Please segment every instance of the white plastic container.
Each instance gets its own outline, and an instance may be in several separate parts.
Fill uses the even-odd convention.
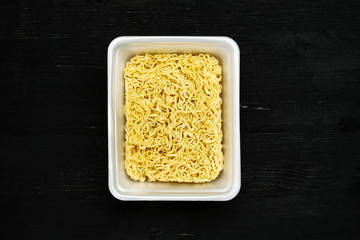
[[[109,189],[114,197],[121,200],[169,200],[192,201],[198,200],[203,201],[225,201],[230,200],[238,194],[241,185],[240,152],[240,114],[239,110],[240,94],[240,52],[237,43],[228,37],[118,37],[111,42],[108,49],[108,133],[109,155]],[[222,85],[223,89],[221,95],[223,101],[222,105],[224,169],[216,179],[207,183],[184,183],[138,182],[131,179],[127,174],[124,167],[124,133],[125,118],[123,109],[125,100],[124,93],[124,83],[123,74],[126,62],[135,55],[146,53],[190,53],[194,54],[207,53],[217,58],[223,69]]]

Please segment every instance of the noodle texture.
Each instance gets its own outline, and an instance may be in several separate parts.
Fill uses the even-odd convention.
[[[192,182],[199,183],[208,182],[215,179],[223,168],[222,137],[221,99],[220,95],[222,88],[220,83],[222,70],[217,59],[207,54],[192,55],[188,54],[147,54],[134,56],[126,65],[124,76],[125,80],[125,115],[126,119],[125,132],[125,166],[127,173],[132,179],[140,181],[183,182]]]

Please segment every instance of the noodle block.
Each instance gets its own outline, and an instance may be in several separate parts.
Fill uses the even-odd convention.
[[[171,182],[187,182],[202,183],[214,180],[219,174],[223,168],[222,140],[223,136],[222,129],[221,107],[222,101],[220,95],[222,89],[221,82],[222,69],[217,59],[207,54],[194,55],[190,54],[148,54],[135,56],[127,62],[124,74],[125,86],[125,168],[128,175],[133,179],[141,182],[148,181]]]

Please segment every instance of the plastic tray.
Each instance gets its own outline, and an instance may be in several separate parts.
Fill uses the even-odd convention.
[[[239,48],[235,41],[227,37],[146,37],[118,37],[111,42],[108,48],[108,112],[109,188],[114,197],[121,200],[152,200],[207,201],[226,201],[232,199],[238,194],[241,185],[240,134],[240,113],[239,109],[240,95],[240,53]],[[124,93],[124,83],[123,74],[126,62],[135,55],[147,53],[190,53],[194,54],[207,53],[214,56],[219,60],[223,70],[222,84],[223,88],[221,95],[222,99],[223,138],[224,168],[216,179],[207,183],[184,183],[138,182],[131,179],[127,174],[124,167],[124,130],[125,118],[123,109],[125,100]]]

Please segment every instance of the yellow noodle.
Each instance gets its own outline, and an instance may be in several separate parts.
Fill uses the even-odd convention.
[[[145,180],[167,182],[171,181],[182,182],[194,182],[198,183],[207,182],[215,179],[223,168],[221,117],[221,100],[220,95],[222,87],[220,83],[222,70],[217,59],[207,54],[192,55],[188,54],[148,54],[134,56],[126,65],[124,77],[125,81],[125,114],[126,118],[125,133],[125,166],[127,173],[132,179],[144,182]]]

